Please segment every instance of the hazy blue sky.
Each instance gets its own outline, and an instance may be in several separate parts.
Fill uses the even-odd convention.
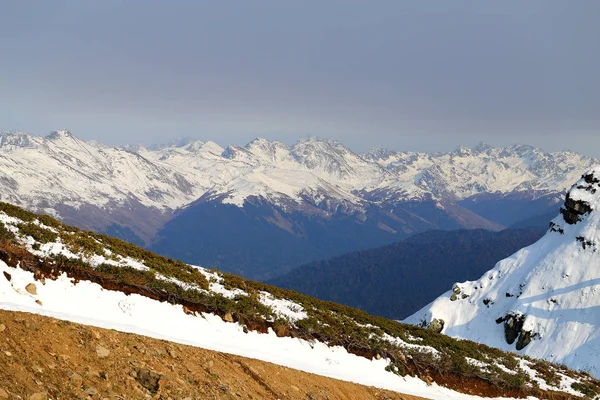
[[[313,135],[336,138],[358,151],[374,146],[431,151],[450,150],[460,144],[472,145],[481,140],[497,145],[517,142],[537,145],[549,150],[567,148],[600,157],[600,1],[399,1],[173,1],[1,0],[0,5],[0,129],[17,129],[40,135],[64,126],[80,137],[114,144],[162,142],[181,135],[226,144],[244,144],[256,136],[292,142],[302,136]]]

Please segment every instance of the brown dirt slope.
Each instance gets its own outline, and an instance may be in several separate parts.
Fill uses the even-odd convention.
[[[411,396],[345,382],[299,371],[265,362],[126,333],[86,326],[32,314],[0,310],[0,399],[167,399],[179,400],[216,399],[391,399],[413,400],[418,398]]]

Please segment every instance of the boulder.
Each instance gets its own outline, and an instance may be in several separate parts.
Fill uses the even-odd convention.
[[[445,322],[441,319],[434,318],[429,324],[427,328],[428,329],[434,331],[438,333],[441,333],[444,327]]]
[[[516,346],[516,350],[521,350],[524,348],[531,342],[532,338],[532,332],[530,331],[521,330],[520,334],[518,338]]]
[[[505,338],[508,344],[512,344],[518,337],[522,329],[525,320],[525,316],[521,315],[507,314],[504,318],[504,324]]]
[[[33,283],[29,283],[25,288],[25,290],[29,293],[33,295],[37,295],[37,288],[35,284]]]
[[[99,345],[98,345],[96,349],[96,353],[99,358],[105,358],[109,356],[110,355],[110,351],[104,347]]]
[[[137,375],[135,379],[142,386],[146,389],[153,393],[159,392],[160,385],[161,375],[155,372],[145,369],[141,369],[137,371]]]

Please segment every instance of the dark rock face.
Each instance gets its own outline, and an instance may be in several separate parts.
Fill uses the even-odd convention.
[[[600,179],[596,178],[593,173],[589,173],[591,174],[584,175],[583,177],[586,183],[591,184],[595,184],[600,183]]]
[[[517,315],[509,314],[504,317],[504,322],[505,338],[508,344],[513,344],[521,332],[525,319],[525,315]]]
[[[586,239],[586,238],[582,236],[579,236],[575,238],[577,242],[581,243],[582,247],[584,250],[589,247],[595,251],[596,249],[596,244],[594,241]]]
[[[563,216],[564,220],[569,224],[575,224],[580,221],[582,216],[588,213],[592,210],[590,206],[587,202],[580,200],[574,200],[570,198],[570,194],[567,193],[564,205],[564,207],[561,207],[560,211]]]
[[[580,184],[574,187],[568,192],[564,203],[564,207],[561,207],[560,211],[565,221],[570,224],[575,224],[582,220],[582,216],[591,212],[593,208],[586,201],[580,200],[575,200],[571,198],[571,191],[576,190],[589,192],[593,194],[597,191],[600,181],[600,179],[596,178],[593,173],[591,173],[581,176],[586,184]]]
[[[504,322],[505,338],[508,344],[512,344],[516,341],[516,350],[521,350],[527,346],[534,338],[538,337],[538,334],[533,333],[530,331],[523,329],[524,322],[527,316],[521,315],[507,314],[505,317],[496,319],[497,324]]]
[[[516,350],[521,350],[524,348],[531,342],[532,338],[532,333],[531,331],[527,331],[521,330],[521,332],[518,338],[516,346]]]

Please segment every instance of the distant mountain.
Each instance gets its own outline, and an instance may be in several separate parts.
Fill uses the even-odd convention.
[[[553,219],[547,233],[538,241],[503,260],[476,280],[456,284],[434,301],[408,318],[407,322],[429,326],[434,325],[445,334],[475,341],[506,350],[518,351],[529,356],[565,364],[573,368],[586,370],[596,377],[600,375],[600,255],[600,167],[596,167],[588,172],[571,187],[560,210],[560,215]]]
[[[532,243],[541,237],[544,231],[537,229],[526,229],[518,230],[508,229],[500,232],[480,230],[430,231],[419,234],[401,242],[374,249],[346,254],[342,256],[301,266],[280,277],[270,280],[270,284],[294,290],[322,299],[361,308],[369,313],[395,319],[405,318],[434,299],[443,289],[460,280],[474,279],[490,268],[499,260]]]
[[[396,242],[414,234],[433,229],[478,229],[499,230],[536,215],[542,209],[554,206],[570,183],[597,161],[568,151],[549,153],[529,146],[517,145],[497,149],[481,144],[472,149],[461,147],[452,152],[433,154],[376,149],[364,154],[356,154],[337,141],[306,138],[291,146],[275,141],[256,139],[244,146],[221,147],[214,143],[184,139],[157,146],[129,146],[117,148],[80,140],[66,130],[58,130],[45,137],[37,137],[17,132],[0,134],[0,199],[37,211],[50,213],[69,223],[142,243],[156,251],[210,267],[220,267],[256,278],[270,277],[304,263],[353,251]]]

